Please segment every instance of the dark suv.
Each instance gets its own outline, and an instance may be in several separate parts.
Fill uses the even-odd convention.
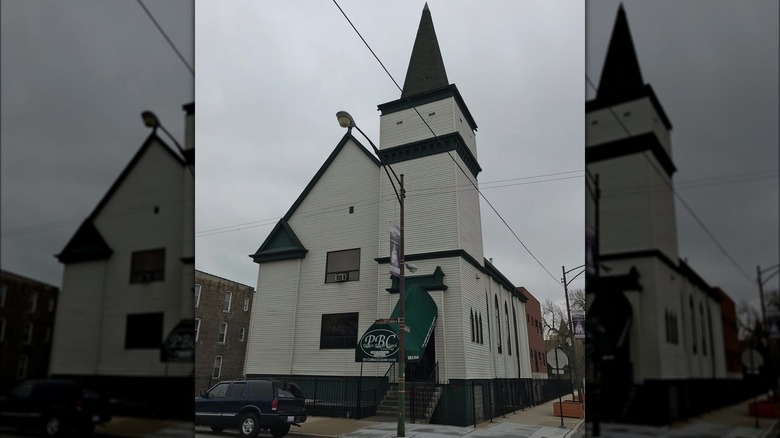
[[[85,388],[75,381],[60,379],[52,380],[31,380],[23,382],[13,389],[9,395],[0,397],[0,415],[2,425],[24,429],[42,429],[47,436],[59,436],[73,430],[79,437],[92,433],[96,424],[108,422],[111,418],[109,404],[96,393]]]
[[[262,430],[269,430],[274,437],[283,437],[289,432],[290,427],[306,421],[305,400],[303,393],[297,385],[291,382],[275,380],[246,379],[220,382],[195,399],[195,425],[210,426],[213,431],[220,432],[226,429],[238,428],[241,436],[253,438]]]

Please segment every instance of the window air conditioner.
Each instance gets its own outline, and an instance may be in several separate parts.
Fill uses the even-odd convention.
[[[347,273],[337,273],[339,274],[335,274],[335,281],[338,282],[342,282],[347,281],[348,277]]]

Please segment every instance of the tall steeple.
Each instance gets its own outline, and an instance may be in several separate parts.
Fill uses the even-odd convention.
[[[403,96],[410,96],[429,91],[449,85],[442,57],[436,36],[430,11],[426,2],[423,10],[407,72],[403,88]]]
[[[642,93],[644,84],[642,76],[623,5],[621,3],[616,17],[600,80],[596,99],[602,101],[609,101],[613,102],[617,99],[624,99],[628,96],[635,96]]]

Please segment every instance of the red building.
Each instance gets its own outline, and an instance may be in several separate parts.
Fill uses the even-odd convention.
[[[724,350],[726,361],[726,370],[729,377],[742,378],[742,368],[740,360],[740,346],[738,336],[738,329],[735,303],[721,288],[713,287],[714,291],[720,296],[721,308],[721,315],[723,327]]]
[[[526,305],[526,320],[528,328],[528,334],[530,350],[530,362],[533,379],[546,379],[548,375],[546,364],[541,307],[540,303],[525,287],[517,287],[519,292],[528,298]]]

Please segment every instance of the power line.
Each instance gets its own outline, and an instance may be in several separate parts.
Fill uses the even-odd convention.
[[[190,71],[194,77],[195,74],[194,69],[189,64],[171,40],[146,6],[143,4],[142,0],[137,0],[138,4],[142,7],[150,19],[180,59]]]
[[[545,267],[523,242],[503,217],[479,189],[475,183],[471,179],[469,175],[452,155],[450,151],[446,152],[471,183],[477,191],[510,231],[516,239],[536,262],[544,269],[557,285],[562,286],[557,278]],[[401,96],[411,104],[411,100],[404,92],[376,54],[357,29],[346,14],[335,0],[333,0],[334,3],[341,12],[372,54],[379,63],[395,85],[401,92]],[[442,142],[416,108],[413,104],[412,108],[429,130],[436,140],[441,144]]]
[[[739,265],[736,261],[720,243],[715,237],[713,233],[707,228],[698,216],[688,204],[675,189],[670,179],[665,178],[663,173],[650,158],[645,150],[642,155],[661,178],[661,179],[669,188],[674,195],[680,202],[715,244],[717,247],[727,258],[743,275],[752,285],[756,283]],[[629,138],[633,136],[614,111],[611,106],[607,108]],[[586,81],[596,93],[598,90],[590,79],[586,73]]]

